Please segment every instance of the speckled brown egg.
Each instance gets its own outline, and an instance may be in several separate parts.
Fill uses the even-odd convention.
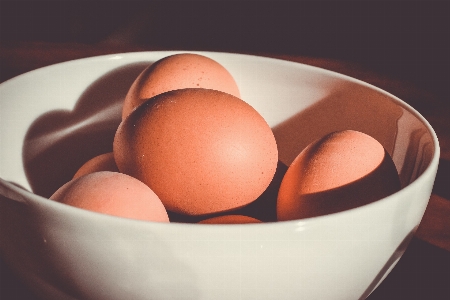
[[[388,196],[400,189],[400,182],[397,170],[390,156],[381,144],[375,139],[368,135],[358,131],[350,130],[345,130],[329,134],[307,146],[295,159],[289,167],[283,178],[279,191],[277,201],[277,217],[279,221],[306,218],[338,212],[357,207],[380,199]]]
[[[225,211],[244,206],[259,197],[270,183],[276,170],[278,159],[277,145],[271,129],[262,116],[250,105],[237,97],[216,90],[187,88],[172,91],[157,95],[137,108],[119,125],[114,139],[113,148],[116,163],[120,171],[137,178],[147,184],[159,197],[168,210],[178,213],[190,215],[199,215]]]
[[[243,215],[224,215],[222,216],[218,216],[209,218],[198,222],[198,224],[243,224],[258,223],[262,223],[261,221],[255,218]]]
[[[190,88],[202,88],[213,89],[225,92],[240,98],[240,92],[235,80],[226,68],[215,60],[202,55],[190,53],[180,53],[162,58],[145,69],[141,73],[133,83],[125,98],[122,114],[123,119],[136,107],[149,98],[164,92],[177,89]]]
[[[167,211],[156,194],[147,186],[138,180],[128,175],[116,172],[102,171],[88,174],[71,180],[58,189],[49,199],[79,208],[110,215],[133,219],[157,222],[169,222]]]
[[[112,152],[109,152],[96,156],[89,160],[80,167],[77,171],[73,177],[73,179],[77,178],[90,173],[102,171],[108,171],[117,172],[119,171],[116,164],[114,160],[114,156]]]

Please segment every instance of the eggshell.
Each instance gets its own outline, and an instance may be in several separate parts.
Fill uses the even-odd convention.
[[[168,56],[159,60],[143,70],[133,83],[125,98],[122,113],[122,118],[124,118],[136,107],[149,98],[161,93],[172,90],[186,88],[202,88],[213,89],[225,92],[240,98],[239,89],[234,79],[227,69],[216,61],[205,56],[191,53],[181,53]]]
[[[159,197],[167,209],[174,212],[189,215],[200,215],[229,210],[243,206],[257,199],[264,191],[271,181],[277,168],[278,154],[276,142],[271,129],[261,115],[251,106],[242,100],[229,94],[214,90],[189,88],[170,91],[156,96],[137,108],[119,125],[114,139],[113,150],[116,162],[120,171],[137,178],[147,184]]]
[[[370,136],[361,132],[350,130],[346,130],[329,134],[307,146],[295,159],[289,167],[281,183],[277,200],[277,218],[281,221],[312,217],[346,210],[372,202],[388,196],[400,189],[400,182],[397,170],[389,154],[379,142]]]
[[[102,171],[106,171],[119,172],[118,168],[114,160],[114,156],[112,152],[108,153],[105,153],[97,156],[91,159],[82,165],[78,170],[73,177],[73,179],[77,178],[90,173]]]
[[[262,223],[261,221],[255,218],[243,215],[224,215],[222,216],[218,216],[209,218],[198,222],[198,224],[238,224],[257,223]]]
[[[167,211],[156,194],[147,185],[132,177],[118,172],[102,171],[85,175],[72,180],[60,187],[50,198],[50,199],[76,207],[96,212],[127,218],[158,222],[169,222]]]

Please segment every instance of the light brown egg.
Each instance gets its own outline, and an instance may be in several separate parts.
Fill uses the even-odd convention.
[[[90,173],[102,171],[106,171],[119,172],[116,164],[114,160],[114,156],[112,152],[109,153],[101,154],[89,160],[80,167],[73,177],[73,179],[77,178]]]
[[[289,167],[283,178],[279,191],[277,201],[277,217],[279,221],[305,218],[328,214],[354,208],[380,199],[388,196],[400,189],[400,180],[395,166],[390,156],[381,144],[375,139],[368,135],[361,132],[350,130],[345,130],[329,134],[307,146],[296,158]]]
[[[114,139],[113,148],[116,163],[120,171],[137,178],[147,184],[159,197],[167,209],[174,212],[189,215],[199,215],[225,211],[244,206],[258,198],[271,182],[277,167],[278,153],[276,142],[271,129],[262,116],[251,106],[242,100],[229,94],[214,90],[189,88],[172,91],[157,95],[137,108],[119,125]]]
[[[209,218],[198,222],[198,224],[239,224],[258,223],[262,223],[261,221],[255,218],[243,215],[224,215],[222,216],[218,216]]]
[[[126,96],[123,107],[122,118],[124,118],[136,107],[146,100],[158,94],[172,90],[186,88],[202,88],[213,89],[228,93],[237,97],[240,97],[239,89],[234,79],[227,69],[216,61],[205,56],[191,53],[182,53],[169,56],[159,60],[148,67],[136,78]]]
[[[103,171],[88,174],[77,178],[70,181],[58,189],[50,198],[50,199],[76,207],[96,212],[127,218],[158,222],[169,222],[167,211],[156,194],[147,186],[138,180],[125,174],[115,172]]]

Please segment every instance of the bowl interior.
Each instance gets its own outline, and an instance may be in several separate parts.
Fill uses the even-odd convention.
[[[112,150],[112,140],[120,119],[120,112],[123,98],[134,79],[149,64],[174,52],[144,52],[102,56],[78,60],[51,66],[19,76],[1,85],[0,90],[1,100],[0,122],[2,146],[0,154],[1,163],[0,178],[13,182],[41,196],[48,197],[60,186],[70,179],[79,166],[93,156]],[[265,58],[243,55],[220,53],[203,53],[222,63],[234,76],[241,90],[242,98],[256,108],[272,127],[278,145],[280,162],[288,166],[304,147],[314,140],[332,131],[350,129],[362,131],[376,138],[392,156],[404,186],[408,185],[422,173],[430,163],[436,150],[433,132],[426,121],[412,109],[388,93],[349,77],[305,65]]]

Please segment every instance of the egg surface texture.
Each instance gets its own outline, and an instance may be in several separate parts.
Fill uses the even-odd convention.
[[[108,171],[117,172],[119,171],[115,162],[114,157],[112,152],[99,155],[89,160],[80,167],[73,177],[73,179],[77,178],[90,173],[102,171]]]
[[[227,69],[216,61],[205,56],[191,53],[181,53],[162,58],[145,69],[141,73],[132,84],[125,98],[122,113],[122,118],[124,118],[136,107],[149,98],[164,92],[177,89],[190,88],[202,88],[213,89],[228,93],[237,97],[240,97],[239,89],[234,79]]]
[[[219,216],[208,218],[197,223],[202,224],[239,224],[258,223],[262,223],[261,221],[255,218],[243,215],[222,215],[224,216]]]
[[[148,185],[159,197],[168,210],[186,215],[200,215],[229,210],[243,206],[253,201],[262,194],[273,178],[278,163],[278,152],[276,142],[271,129],[262,116],[251,106],[242,100],[227,93],[208,89],[193,89],[189,88],[167,92],[156,96],[137,108],[119,125],[114,138],[113,149],[115,160],[120,171],[135,177]]]
[[[400,180],[395,166],[390,156],[384,148],[377,140],[366,134],[352,130],[346,130],[329,134],[307,146],[295,159],[289,167],[283,178],[279,191],[277,201],[277,217],[279,221],[306,218],[338,212],[357,207],[380,199],[390,195],[400,189]]]
[[[147,186],[138,180],[125,174],[115,172],[103,171],[88,174],[77,178],[70,181],[58,189],[50,198],[50,199],[76,207],[96,212],[127,218],[158,222],[169,222],[167,211],[156,194]]]

